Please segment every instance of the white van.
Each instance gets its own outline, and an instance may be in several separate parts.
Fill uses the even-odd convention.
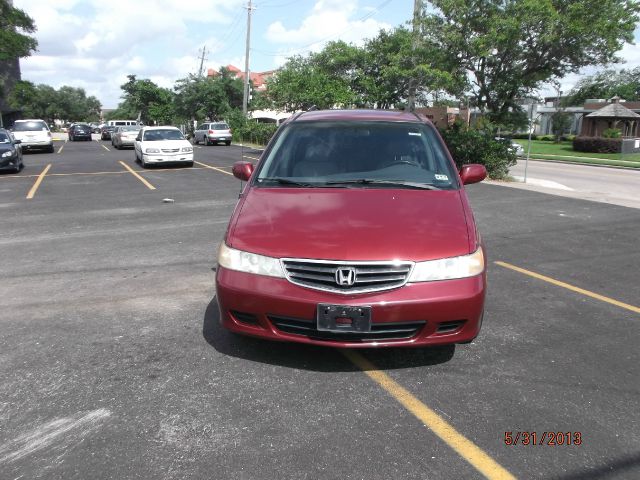
[[[109,126],[137,126],[138,124],[137,120],[110,120],[105,123]]]

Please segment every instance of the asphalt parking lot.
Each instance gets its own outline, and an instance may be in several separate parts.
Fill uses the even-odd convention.
[[[229,174],[235,160],[257,160],[260,152],[236,146],[197,147],[194,168],[140,168],[132,150],[113,150],[108,142],[56,142],[56,154],[25,153],[26,168],[18,175],[0,173],[0,377],[0,479],[178,479],[189,478],[244,479],[640,479],[640,210],[486,184],[467,187],[489,255],[489,291],[483,330],[475,343],[442,349],[346,351],[266,342],[233,336],[218,326],[214,289],[215,253],[240,190],[240,183]]]

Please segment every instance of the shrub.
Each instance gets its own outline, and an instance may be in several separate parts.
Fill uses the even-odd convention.
[[[225,114],[225,118],[231,127],[234,141],[245,142],[261,145],[266,145],[278,128],[276,124],[266,123],[258,123],[254,120],[247,120],[240,110],[234,110]]]
[[[516,133],[518,134],[514,134],[511,138],[516,139],[523,139],[527,140],[529,138],[529,134],[527,133]],[[531,140],[536,140],[538,139],[537,135],[533,134],[531,136]]]
[[[576,137],[576,135],[572,134],[565,134],[567,135],[563,135],[561,138],[562,141],[570,141],[572,142]]]
[[[601,153],[620,153],[622,149],[622,139],[595,137],[589,137],[579,136],[573,139],[573,149],[580,152]]]
[[[616,128],[606,128],[602,133],[602,137],[610,139],[619,138],[621,138],[622,134],[621,130]]]
[[[555,141],[555,135],[542,135],[537,137],[537,140],[544,141],[551,141],[551,142]]]
[[[456,123],[452,128],[440,132],[458,168],[465,164],[476,163],[484,165],[491,179],[502,179],[507,177],[511,166],[515,165],[517,161],[516,153],[510,149],[510,142],[496,141],[491,133],[478,130],[469,129]]]

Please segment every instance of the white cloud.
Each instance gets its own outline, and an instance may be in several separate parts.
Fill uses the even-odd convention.
[[[304,50],[320,50],[326,42],[339,39],[349,43],[361,44],[365,39],[375,37],[381,29],[388,29],[393,26],[384,22],[380,22],[371,17],[375,10],[367,9],[368,13],[358,18],[353,18],[358,9],[358,0],[319,0],[315,4],[310,14],[301,21],[297,27],[287,28],[282,21],[277,21],[270,24],[265,35],[266,39],[273,43],[286,44],[294,48],[288,52],[296,51],[299,53]]]

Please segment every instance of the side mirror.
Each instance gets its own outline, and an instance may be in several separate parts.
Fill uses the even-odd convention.
[[[487,177],[487,173],[486,169],[483,165],[477,164],[469,164],[463,166],[460,170],[460,176],[462,181],[464,185],[470,184],[477,183],[483,180]]]
[[[234,164],[232,171],[234,176],[239,179],[243,181],[248,181],[253,173],[254,167],[252,163],[244,161],[239,161]]]

